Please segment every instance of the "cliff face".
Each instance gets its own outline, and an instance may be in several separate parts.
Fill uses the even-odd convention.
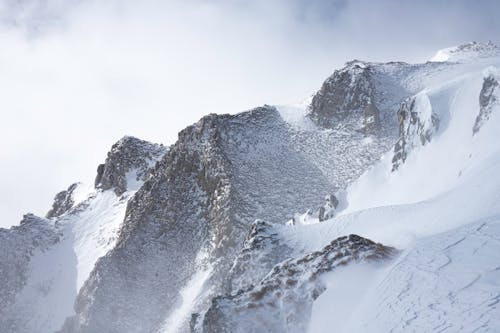
[[[155,144],[129,136],[125,136],[112,146],[111,150],[108,154],[105,163],[98,166],[95,182],[95,187],[99,189],[106,190],[113,189],[117,195],[121,195],[128,189],[133,189],[137,190],[140,186],[149,176],[148,172],[160,158],[164,155],[167,150],[163,145]]]
[[[102,180],[94,191],[78,183],[71,185],[68,189],[57,194],[51,210],[47,214],[47,218],[41,218],[31,214],[25,215],[20,225],[7,230],[0,229],[0,247],[3,254],[0,260],[0,278],[2,282],[2,288],[0,292],[0,332],[53,332],[59,329],[67,316],[73,314],[73,305],[78,291],[88,276],[98,258],[114,247],[117,237],[117,232],[122,224],[127,202],[135,191],[134,187],[140,185],[141,180],[135,180],[131,183],[126,181],[127,174],[132,169],[135,176],[139,173],[145,177],[149,174],[151,165],[164,147],[130,137],[126,137],[114,145],[105,164],[100,168],[107,171],[103,174],[99,174],[98,178]],[[103,189],[102,184],[108,184],[109,188]],[[111,178],[119,182],[112,183]]]
[[[244,243],[244,239],[255,219],[286,222],[293,214],[321,204],[325,195],[329,195],[358,175],[375,160],[379,153],[391,146],[387,136],[368,146],[358,144],[369,135],[363,132],[333,133],[329,131],[296,128],[284,121],[277,108],[266,106],[236,115],[209,115],[180,133],[177,142],[156,166],[151,176],[128,204],[126,216],[116,248],[98,262],[96,268],[80,293],[75,307],[77,315],[66,323],[65,330],[91,331],[112,329],[129,331],[154,330],[160,328],[181,301],[179,291],[196,270],[202,267],[210,267],[211,272],[208,284],[212,286],[211,291],[199,305],[208,304],[211,295],[233,291],[233,285],[241,283],[234,263]],[[134,302],[116,302],[119,297],[137,300]],[[344,159],[356,162],[343,164]]]
[[[294,149],[290,129],[274,108],[264,107],[234,116],[209,115],[180,133],[178,141],[157,165],[152,176],[129,203],[126,217],[116,248],[101,260],[80,294],[76,306],[78,317],[71,322],[72,329],[87,331],[114,329],[124,331],[139,331],[156,329],[180,301],[178,292],[198,266],[210,265],[214,269],[210,279],[214,292],[226,290],[226,276],[247,232],[255,218],[277,219],[286,221],[294,210],[316,205],[326,193],[331,193],[333,186],[314,164]],[[136,300],[132,302],[117,302],[117,297]]]
[[[311,120],[319,126],[325,128],[345,128],[377,137],[384,137],[394,134],[395,122],[394,115],[400,102],[415,90],[407,81],[416,73],[422,70],[423,66],[419,65],[414,65],[398,62],[384,63],[372,63],[355,60],[347,63],[345,67],[334,72],[323,84],[321,88],[314,96],[311,102],[309,116]]]
[[[289,245],[276,243],[271,234],[264,244],[276,250],[267,259],[255,265],[256,271],[249,272],[243,263],[248,260],[248,232],[256,228],[255,219],[284,223],[293,218],[295,213],[319,206],[338,189],[346,186],[391,147],[396,137],[395,122],[381,123],[386,115],[379,113],[378,107],[384,107],[386,112],[400,101],[396,97],[402,89],[381,98],[375,90],[376,85],[380,82],[392,87],[394,83],[387,80],[399,66],[394,64],[381,67],[376,76],[369,70],[354,68],[354,74],[360,81],[354,85],[361,92],[339,98],[350,99],[349,108],[340,116],[322,108],[323,118],[336,119],[329,124],[339,125],[345,130],[333,130],[326,128],[294,126],[286,121],[278,107],[265,106],[235,115],[209,115],[179,133],[178,140],[158,163],[144,184],[128,204],[126,215],[116,247],[100,260],[80,292],[75,305],[76,315],[67,320],[62,331],[67,332],[123,331],[136,332],[161,330],[179,315],[176,309],[183,308],[186,302],[181,292],[198,272],[208,272],[203,291],[180,324],[182,329],[187,329],[189,313],[203,313],[215,295],[233,293],[243,286],[258,282],[265,270],[296,253]],[[313,101],[312,106],[321,104],[329,107],[338,102],[325,100],[331,95],[320,91]],[[342,80],[323,85],[338,91],[347,78],[341,75]],[[251,251],[253,256],[266,256],[258,251]],[[367,99],[365,92],[373,98],[373,103]],[[313,120],[315,112],[311,112],[308,117]],[[358,106],[364,109],[358,115]]]

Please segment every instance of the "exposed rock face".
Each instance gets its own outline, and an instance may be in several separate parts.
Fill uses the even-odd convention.
[[[365,262],[386,260],[391,258],[396,254],[396,250],[355,235],[350,235],[336,239],[320,251],[315,252],[298,259],[287,260],[277,265],[258,284],[247,289],[242,289],[231,295],[215,297],[210,307],[203,318],[203,332],[305,332],[310,314],[312,303],[325,289],[320,276],[346,265],[358,262]],[[195,330],[200,327],[196,323],[192,326]]]
[[[158,329],[172,310],[179,305],[179,291],[196,268],[200,253],[208,253],[213,270],[210,282],[215,292],[226,289],[225,282],[229,270],[253,221],[257,218],[286,221],[294,210],[306,208],[319,200],[326,193],[332,193],[333,186],[308,158],[294,150],[290,129],[273,107],[263,107],[237,115],[209,115],[180,133],[178,141],[157,165],[153,174],[129,203],[127,214],[116,248],[98,262],[96,268],[82,290],[75,306],[77,316],[67,322],[65,330],[82,332],[111,331],[142,332]]]
[[[320,222],[324,221],[333,217],[335,210],[338,206],[339,202],[336,196],[334,195],[327,195],[325,198],[325,204],[321,207],[319,208],[318,213],[318,218]]]
[[[373,104],[375,92],[373,77],[373,69],[361,62],[354,61],[346,64],[345,68],[336,71],[322,86],[319,92],[312,98],[310,118],[323,127],[332,128],[347,119],[356,121],[362,111],[370,107],[370,115],[374,121],[379,118],[377,109]]]
[[[333,217],[338,206],[339,202],[336,196],[331,194],[325,196],[324,200],[324,204],[315,210],[309,209],[303,214],[296,214],[292,219],[287,222],[287,225],[303,225],[312,224],[325,221]]]
[[[344,128],[361,132],[366,135],[383,136],[390,135],[394,122],[394,113],[401,100],[410,95],[408,88],[398,78],[403,75],[409,76],[413,71],[418,70],[418,66],[401,63],[388,63],[384,64],[363,62],[355,60],[347,63],[344,68],[335,71],[323,84],[321,88],[312,99],[309,116],[319,127],[330,128]]]
[[[56,244],[57,249],[44,252],[42,263],[55,262],[74,268],[74,278],[65,281],[72,287],[85,280],[74,305],[75,315],[66,319],[61,332],[162,332],[173,317],[182,331],[187,331],[189,323],[193,331],[218,332],[282,332],[305,331],[312,303],[325,288],[320,276],[348,264],[390,259],[396,250],[354,235],[337,239],[319,251],[298,234],[306,228],[281,225],[301,212],[315,206],[290,224],[305,224],[325,221],[333,217],[340,201],[331,194],[347,186],[394,146],[393,171],[403,163],[413,148],[427,144],[437,131],[439,123],[425,94],[416,94],[426,87],[425,79],[455,63],[431,63],[416,65],[401,63],[382,64],[353,61],[332,75],[313,98],[307,118],[294,123],[277,107],[266,106],[234,115],[209,115],[180,133],[178,141],[170,149],[127,136],[113,146],[104,164],[99,166],[95,184],[97,191],[75,207],[74,187],[59,193],[48,216],[52,219],[27,218],[33,226],[0,232],[0,248],[9,247],[6,257],[0,259],[0,278],[6,281],[9,288],[0,292],[0,305],[11,304],[29,271],[31,254]],[[488,107],[499,98],[491,91],[498,91],[498,81],[485,80],[480,99],[482,107],[477,123],[478,129],[491,113]],[[23,316],[18,315],[16,323],[3,307],[0,311],[0,331],[21,331]],[[206,272],[193,302],[189,303],[184,292],[200,271]],[[71,261],[60,260],[59,251],[72,254]],[[59,282],[56,276],[48,284],[51,288]],[[69,311],[56,321],[59,328]],[[177,309],[187,309],[181,317],[177,316]],[[54,277],[54,270],[50,266],[48,277]],[[115,244],[117,228],[120,237]]]
[[[113,189],[117,195],[121,195],[129,188],[134,187],[138,189],[142,183],[148,176],[148,170],[166,153],[167,148],[162,145],[152,143],[129,136],[126,136],[113,145],[106,159],[105,163],[98,166],[95,182],[95,187],[104,190]]]
[[[297,249],[293,249],[280,238],[280,226],[263,221],[257,219],[254,223],[244,241],[243,246],[234,263],[229,273],[226,293],[248,288],[256,284],[271,270],[273,266],[282,261],[293,256]]]
[[[59,241],[60,235],[48,220],[36,216],[32,214],[27,214],[23,218],[19,226],[15,226],[10,229],[0,229],[0,250],[2,254],[0,257],[0,279],[2,286],[0,289],[0,332],[22,332],[23,330],[12,314],[8,313],[10,306],[14,301],[17,293],[25,284],[29,274],[30,262],[34,254],[38,251],[44,251],[52,245]]]
[[[432,107],[426,94],[422,92],[416,96],[408,99],[402,103],[400,108],[397,113],[400,136],[394,147],[394,155],[392,161],[393,166],[392,171],[397,170],[405,161],[410,151],[415,147],[421,145],[423,146],[431,140],[432,136],[437,130],[439,126],[439,119],[436,114],[432,111]]]
[[[57,194],[54,199],[54,202],[50,211],[46,214],[46,218],[52,218],[61,216],[74,206],[74,202],[73,197],[73,193],[77,187],[79,183],[75,183],[70,185],[67,190],[62,191]]]
[[[481,89],[479,98],[480,112],[476,119],[475,123],[473,127],[473,134],[475,134],[479,131],[481,127],[489,118],[491,114],[493,107],[499,102],[500,98],[500,91],[499,76],[495,75],[496,74],[490,72],[484,79],[482,89]]]
[[[68,189],[57,194],[52,208],[47,214],[48,219],[37,217],[32,214],[25,215],[19,226],[15,226],[8,230],[0,229],[0,280],[2,284],[0,291],[0,332],[53,332],[61,327],[66,316],[71,314],[71,308],[79,288],[88,275],[98,257],[104,254],[115,245],[116,231],[123,219],[126,204],[131,194],[130,184],[124,183],[126,194],[116,197],[115,188],[104,191],[99,190],[88,195],[82,202],[77,202],[80,184],[73,184]],[[151,169],[141,168],[151,161],[157,150],[149,148],[158,146],[138,139],[124,138],[114,145],[107,162],[115,165],[114,170],[126,170],[121,158],[145,175],[150,173]],[[57,304],[58,308],[50,310],[51,304]]]

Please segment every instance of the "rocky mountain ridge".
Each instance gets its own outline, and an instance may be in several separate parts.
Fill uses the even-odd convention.
[[[408,154],[417,154],[450,125],[449,115],[436,108],[436,96],[428,93],[435,83],[461,72],[460,63],[432,62],[421,64],[356,62],[351,62],[328,78],[306,109],[293,109],[301,114],[301,122],[290,123],[283,107],[268,105],[234,115],[209,115],[179,133],[178,141],[169,148],[126,136],[112,147],[104,164],[99,165],[94,190],[81,202],[74,197],[80,185],[73,185],[57,195],[46,219],[28,216],[20,227],[0,231],[1,246],[9,255],[2,259],[0,275],[7,281],[8,291],[0,295],[0,328],[16,332],[99,332],[165,332],[276,331],[307,331],[314,302],[326,288],[319,276],[355,263],[373,262],[382,267],[397,255],[396,250],[363,237],[338,235],[320,242],[306,240],[321,225],[337,226],[336,219],[350,203],[342,192],[386,153],[392,156],[392,173],[397,174],[407,161]],[[485,77],[479,97],[480,110],[473,128],[475,134],[494,114],[498,97],[498,81],[492,69],[491,75]],[[77,270],[56,277],[40,269],[41,263],[58,261]],[[40,307],[52,299],[67,307],[55,316]],[[15,313],[21,306],[34,313],[29,324]],[[64,284],[77,286],[77,290],[64,297],[58,294]],[[42,277],[31,281],[28,272],[35,276],[38,269]],[[251,325],[259,318],[260,326]]]

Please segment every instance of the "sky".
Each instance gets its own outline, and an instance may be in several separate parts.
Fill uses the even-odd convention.
[[[24,213],[45,214],[51,206],[54,195],[76,181],[93,182],[98,164],[103,162],[111,145],[126,134],[165,144],[174,144],[178,132],[208,113],[237,113],[260,105],[298,103],[318,90],[323,80],[348,60],[392,61],[422,62],[432,57],[436,50],[474,40],[499,42],[500,36],[500,1],[434,0],[413,1],[365,0],[218,0],[0,0],[0,228],[18,224]]]

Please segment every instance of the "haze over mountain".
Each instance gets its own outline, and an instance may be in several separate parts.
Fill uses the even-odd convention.
[[[438,51],[430,60],[422,63],[350,61],[332,73],[309,100],[299,105],[264,105],[236,114],[209,114],[180,132],[175,143],[164,146],[127,135],[114,144],[89,187],[77,182],[58,194],[44,218],[27,213],[18,226],[0,230],[0,279],[3,283],[0,298],[0,331],[11,332],[331,332],[407,332],[486,332],[499,330],[500,272],[500,145],[497,139],[500,123],[500,47],[492,42],[471,42]]]
[[[173,144],[179,131],[209,113],[236,113],[259,105],[296,103],[311,95],[331,72],[351,60],[424,62],[434,54],[435,50],[473,40],[499,42],[498,0],[484,0],[479,3],[467,0],[448,1],[290,0],[267,1],[143,0],[0,0],[0,61],[1,65],[0,88],[2,92],[0,132],[2,172],[0,176],[0,226],[10,226],[18,223],[21,215],[29,211],[43,215],[53,194],[75,181],[93,182],[95,164],[105,158],[109,146],[126,134],[152,141]]]

